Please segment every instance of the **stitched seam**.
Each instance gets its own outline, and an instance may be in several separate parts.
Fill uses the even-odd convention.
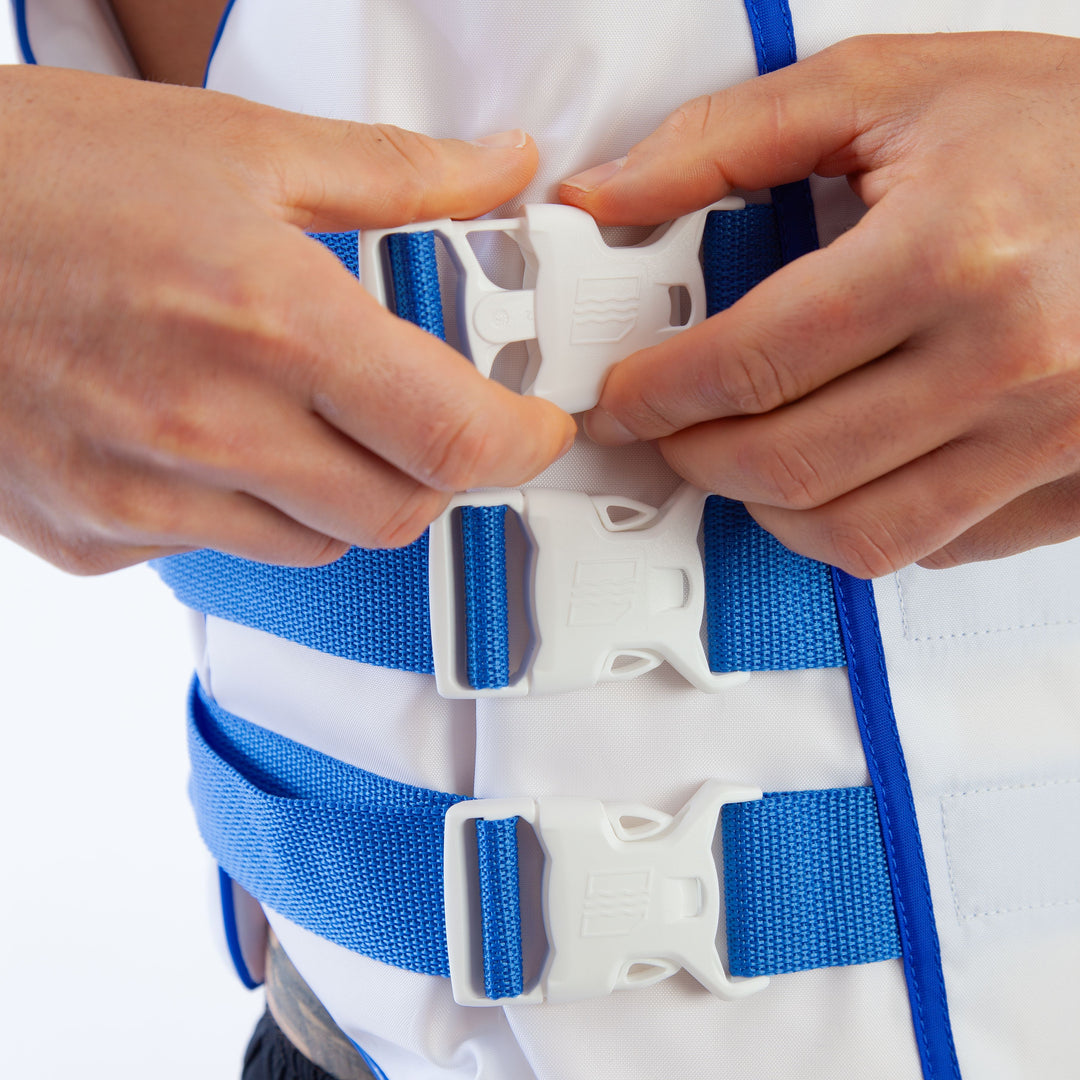
[[[956,798],[960,798],[971,795],[1008,791],[1031,790],[1046,787],[1062,786],[1074,784],[1080,784],[1080,778],[1065,778],[1056,780],[1032,782],[1025,784],[1008,785],[971,789],[955,793],[948,793],[942,796],[942,800]]]
[[[760,75],[766,73],[768,67],[764,44],[764,32],[758,7],[754,0],[747,0],[747,6],[754,24],[753,31],[753,36],[756,58]]]
[[[1039,622],[998,627],[982,630],[961,632],[948,634],[916,636],[908,639],[915,642],[942,640],[981,636],[1006,632],[1065,626],[1080,625],[1080,619],[1065,619],[1067,620]]]
[[[782,17],[785,28],[789,52],[789,62],[795,62],[797,55],[792,18],[789,3],[785,0],[780,4]]]
[[[895,748],[904,784],[904,793],[911,817],[917,828],[917,821],[906,764],[899,741],[897,728],[894,721],[888,734],[888,739]],[[887,688],[887,678],[883,653],[880,643],[880,633],[876,613],[876,606],[871,605],[871,614],[876,631],[875,650],[879,673],[883,687]],[[926,1041],[925,1022],[922,997],[916,972],[912,964],[912,983],[915,990],[920,1024],[924,1042]],[[924,875],[921,883],[928,906],[930,905],[928,885]],[[933,941],[933,952],[937,969],[940,973],[940,959],[935,941]],[[928,1055],[928,1072],[931,1078],[934,1072],[932,1061]],[[868,592],[872,591],[872,586],[867,582],[866,587]],[[940,988],[944,999],[944,986],[942,981]]]
[[[908,640],[922,640],[918,638],[911,638],[910,633],[910,626],[908,621],[906,605],[901,579],[899,574],[895,574],[894,577],[898,599],[901,617],[902,631],[902,636]]]
[[[974,912],[969,915],[962,915],[961,918],[965,921],[981,917],[995,916],[1028,911],[1080,905],[1080,897],[1070,899],[1030,904],[1018,907],[994,909]]]
[[[916,1018],[919,1030],[917,1040],[921,1050],[927,1045],[924,1011],[918,981],[912,964],[905,964],[911,978],[911,983],[916,1005]],[[893,894],[900,925],[903,955],[910,956],[910,931],[902,896],[894,883]],[[878,802],[883,832],[890,855],[890,866],[896,867],[896,856],[891,823],[886,801],[883,797]],[[857,700],[858,713],[865,717],[866,709],[857,664],[849,662],[848,668],[853,692]],[[836,590],[840,616],[845,628],[848,641],[854,640],[846,602],[842,590]],[[864,745],[869,758],[873,775],[880,776],[875,748],[869,734],[869,727],[865,724],[867,735]],[[927,1053],[921,1051],[920,1055],[930,1075],[933,1076],[933,1066]]]
[[[910,779],[906,764],[890,697],[889,709],[893,719],[890,735],[895,746],[904,782],[904,795],[919,845],[920,863],[920,883],[926,904],[926,910],[931,914],[931,930],[930,941],[934,963],[935,978],[943,1007],[947,1001],[938,936],[932,919],[933,907],[921,838]],[[875,646],[884,694],[889,695],[887,672],[884,655],[881,632],[875,603],[870,609],[875,631]],[[952,1073],[959,1077],[959,1071],[951,1025],[947,1023],[945,1028],[953,1065]],[[867,589],[872,595],[872,586],[867,582]]]
[[[959,893],[954,874],[954,862],[950,844],[946,810],[946,800],[963,798],[969,796],[1009,791],[1019,791],[1080,784],[1080,778],[1066,778],[1056,780],[970,789],[961,792],[944,794],[940,798],[942,829],[949,882],[958,923],[962,923],[976,918],[1052,908],[1080,905],[1080,897],[1063,900],[1048,901],[1013,907],[982,910],[966,914],[961,911]]]
[[[954,874],[953,862],[950,845],[945,803],[945,796],[940,801],[940,810],[943,840],[948,874],[948,879],[953,900],[953,904],[958,924],[965,918],[960,911],[959,897]]]

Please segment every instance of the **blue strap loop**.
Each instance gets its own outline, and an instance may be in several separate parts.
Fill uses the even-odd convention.
[[[190,698],[189,737],[192,759],[191,793],[203,838],[226,873],[262,902],[306,928],[342,946],[404,969],[448,976],[443,899],[443,816],[462,797],[394,782],[346,764],[234,716],[215,704],[196,684]],[[872,962],[900,954],[888,874],[871,788],[769,793],[763,801],[725,806],[722,819],[729,952],[733,974],[755,976],[829,965]],[[486,990],[492,998],[522,993],[521,920],[517,865],[516,818],[480,823],[477,827]]]

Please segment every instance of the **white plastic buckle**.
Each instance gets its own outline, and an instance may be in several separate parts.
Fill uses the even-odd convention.
[[[443,241],[458,272],[458,326],[463,349],[483,376],[490,377],[496,356],[507,343],[528,342],[529,358],[522,392],[550,400],[572,414],[596,405],[607,373],[618,360],[706,319],[706,296],[700,252],[706,217],[711,212],[743,209],[744,201],[732,196],[659,227],[644,243],[627,247],[609,247],[592,217],[576,207],[556,204],[527,204],[522,218],[455,221],[447,219],[361,232],[359,244],[361,282],[382,304],[388,305],[388,270],[381,243],[389,235],[413,232],[435,232]],[[487,278],[468,239],[469,233],[502,232],[514,238],[526,259],[522,289],[503,289]],[[683,288],[689,298],[689,312],[683,312],[678,299]]]
[[[685,484],[660,509],[626,498],[536,488],[466,493],[453,497],[446,511],[432,523],[429,536],[429,587],[434,669],[439,694],[448,698],[538,695],[582,689],[603,681],[631,679],[668,662],[696,688],[713,693],[745,682],[750,676],[741,672],[717,674],[711,671],[702,638],[705,597],[704,566],[697,541],[707,492]],[[519,515],[530,545],[524,604],[532,638],[521,667],[505,688],[474,689],[465,673],[465,625],[454,514],[460,506],[505,505]]]
[[[453,993],[458,1004],[478,1006],[574,1001],[607,995],[615,990],[651,986],[684,968],[716,996],[732,999],[751,995],[768,985],[768,977],[734,978],[727,973],[716,946],[720,925],[721,894],[713,842],[722,805],[761,799],[761,790],[711,779],[674,816],[634,804],[605,804],[598,800],[557,797],[461,801],[450,808],[445,818],[444,881],[448,953]],[[543,969],[521,997],[491,1000],[485,996],[475,828],[468,827],[477,819],[498,820],[517,816],[534,828],[545,856],[542,906],[548,949]]]

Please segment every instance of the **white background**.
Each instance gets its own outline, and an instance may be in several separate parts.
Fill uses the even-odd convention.
[[[71,579],[0,538],[0,1069],[3,1076],[63,1080],[107,1078],[111,1080],[237,1080],[244,1045],[262,1008],[262,994],[244,991],[215,945],[209,862],[198,837],[186,795],[187,764],[183,730],[183,700],[192,662],[183,613],[151,571],[141,567],[98,579]],[[14,62],[17,56],[8,3],[0,3],[0,63]]]

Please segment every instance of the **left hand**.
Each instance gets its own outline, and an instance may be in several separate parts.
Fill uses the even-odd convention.
[[[653,438],[674,470],[701,487],[744,501],[756,519],[790,548],[863,577],[881,576],[914,561],[932,568],[997,557],[1080,535],[1080,40],[1018,33],[853,38],[782,71],[686,104],[622,160],[575,177],[561,188],[561,197],[609,224],[660,222],[709,204],[735,188],[760,189],[816,174],[846,177],[870,210],[858,225],[825,248],[785,266],[725,312],[617,365],[585,426],[596,441],[612,444]]]

